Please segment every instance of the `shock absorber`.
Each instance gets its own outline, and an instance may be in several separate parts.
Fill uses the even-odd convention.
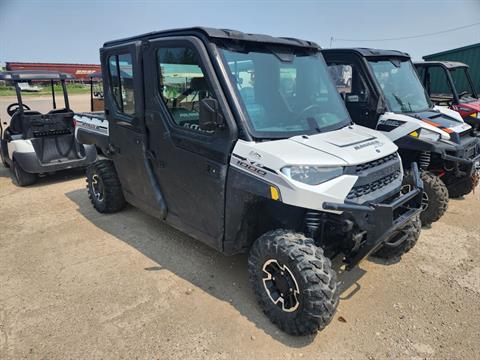
[[[318,211],[312,210],[308,210],[305,215],[305,223],[306,231],[308,236],[314,238],[318,231],[322,223],[322,214]]]
[[[429,151],[425,151],[421,153],[419,157],[419,165],[420,169],[425,170],[429,167],[431,158],[431,154]]]

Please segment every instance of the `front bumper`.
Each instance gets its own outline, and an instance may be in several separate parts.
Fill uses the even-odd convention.
[[[388,202],[374,203],[366,205],[330,203],[324,203],[322,207],[326,210],[344,211],[349,213],[353,218],[360,230],[366,232],[366,237],[359,249],[352,254],[346,257],[347,270],[351,269],[375,251],[404,228],[412,218],[418,215],[421,211],[421,203],[423,190],[423,186],[417,166],[415,162],[412,166],[412,173],[414,178],[415,186],[412,190]]]
[[[429,152],[427,153],[436,154],[445,162],[453,163],[447,167],[451,167],[454,166],[456,176],[461,177],[472,174],[475,169],[476,163],[478,163],[480,159],[480,138],[471,136],[460,138],[459,143],[448,143],[440,141],[436,142],[430,142],[407,136],[400,139],[396,142],[400,149],[400,153],[403,157],[402,151]]]

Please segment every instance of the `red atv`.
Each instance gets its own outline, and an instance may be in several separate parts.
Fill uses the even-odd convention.
[[[441,61],[428,61],[415,63],[416,70],[428,94],[435,105],[443,106],[447,106],[460,113],[463,119],[475,129],[480,131],[480,99],[471,78],[469,74],[468,65],[459,62]]]

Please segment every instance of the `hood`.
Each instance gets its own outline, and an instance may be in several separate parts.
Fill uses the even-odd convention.
[[[287,139],[258,142],[248,142],[239,140],[235,146],[234,153],[248,160],[262,165],[277,171],[287,165],[345,166],[361,164],[381,158],[394,153],[398,148],[393,142],[379,132],[356,125],[351,125],[335,131],[305,136],[297,136]]]
[[[373,130],[357,125],[351,125],[336,131],[306,137],[302,136],[293,137],[289,140],[342,159],[347,164],[352,165],[371,161],[388,155],[396,150],[396,146],[385,136]]]
[[[463,133],[464,131],[468,131],[471,127],[458,119],[452,116],[450,116],[442,112],[438,108],[438,111],[431,110],[420,112],[410,113],[407,115],[414,117],[427,123],[439,129],[444,131],[449,134],[456,133]]]

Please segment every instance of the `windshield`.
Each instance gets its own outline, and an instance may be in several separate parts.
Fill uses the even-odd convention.
[[[255,137],[288,137],[301,134],[309,134],[336,129],[348,125],[351,121],[343,103],[331,81],[324,61],[321,55],[281,54],[264,51],[239,52],[221,49],[240,97],[243,110],[246,114],[252,132]]]
[[[413,66],[409,60],[399,61],[401,60],[384,60],[380,61],[368,61],[371,67],[378,83],[383,91],[384,96],[391,111],[396,113],[424,111],[431,108],[432,106],[419,79]]]
[[[467,68],[459,67],[460,68],[455,68],[450,71],[451,76],[456,90],[459,98],[461,99],[475,96],[475,93],[468,78],[467,73]]]

